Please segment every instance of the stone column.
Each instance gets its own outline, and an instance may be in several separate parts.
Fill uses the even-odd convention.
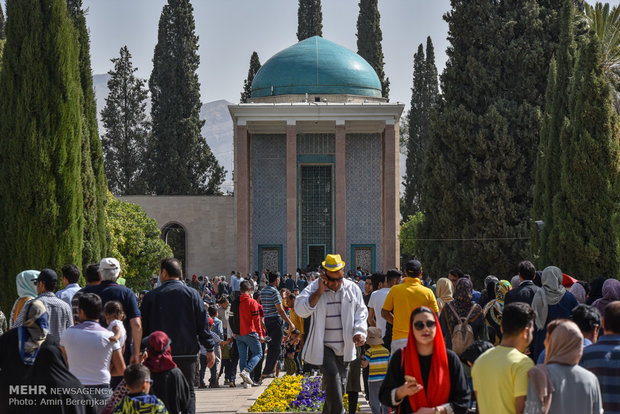
[[[335,205],[336,209],[335,214],[335,249],[334,253],[340,254],[346,262],[352,265],[352,258],[347,260],[346,241],[346,133],[344,120],[337,120],[335,132]]]
[[[383,213],[382,258],[382,269],[386,270],[392,268],[399,266],[399,254],[397,246],[398,227],[399,217],[399,202],[398,158],[398,144],[395,129],[394,121],[386,122],[383,138],[383,152],[382,156],[383,176]]]
[[[249,180],[250,176],[249,159],[249,139],[246,122],[241,120],[237,122],[235,142],[236,146],[235,157],[235,194],[237,210],[237,270],[243,274],[251,272],[250,259],[251,254],[250,243],[250,184]]]
[[[296,132],[296,120],[288,120],[286,128],[286,218],[287,222],[286,233],[286,266],[285,268],[286,272],[295,275],[297,265],[297,170]]]

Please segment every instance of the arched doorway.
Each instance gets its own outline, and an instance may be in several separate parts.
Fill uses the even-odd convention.
[[[187,278],[190,276],[186,274],[186,230],[181,224],[174,222],[163,225],[161,232],[161,237],[165,243],[169,245],[173,252],[175,258],[177,258],[181,263],[184,277]]]

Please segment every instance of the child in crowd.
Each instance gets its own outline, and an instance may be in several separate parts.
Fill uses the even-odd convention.
[[[293,375],[297,373],[301,372],[301,367],[299,363],[300,345],[300,332],[297,328],[290,333],[289,339],[285,342],[285,359],[284,364],[286,371],[286,375]]]
[[[389,407],[384,406],[380,403],[379,396],[379,392],[387,371],[390,354],[389,350],[383,346],[383,342],[381,329],[377,327],[369,327],[366,342],[369,347],[361,361],[361,366],[364,368],[369,367],[368,390],[369,403],[373,414],[385,414],[389,413]]]
[[[149,395],[152,381],[150,378],[150,371],[146,366],[139,364],[133,364],[125,369],[124,376],[129,392],[116,406],[113,413],[133,414],[144,413],[152,413],[154,414],[167,413],[164,403],[154,395]]]
[[[124,312],[121,303],[117,301],[108,301],[104,307],[104,315],[107,325],[107,329],[113,332],[113,336],[108,339],[112,342],[119,342],[123,353],[124,351],[124,347],[127,335],[124,325],[123,326]]]

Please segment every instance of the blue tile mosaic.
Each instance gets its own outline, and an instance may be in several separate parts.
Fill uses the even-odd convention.
[[[376,271],[388,269],[381,269],[381,255],[382,209],[381,198],[382,194],[381,177],[381,156],[382,152],[381,135],[377,133],[373,134],[346,134],[346,231],[347,257],[346,261],[353,269],[354,261],[350,251],[350,246],[354,244],[375,245],[376,260],[375,267]]]
[[[254,269],[259,269],[259,245],[282,245],[282,254],[286,256],[286,135],[282,134],[266,135],[258,134],[252,136],[251,163],[252,173],[251,177],[252,233],[253,259],[252,264]]]

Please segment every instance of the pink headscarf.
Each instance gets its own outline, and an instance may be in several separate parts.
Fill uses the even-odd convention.
[[[148,367],[152,373],[164,372],[172,369],[177,366],[172,358],[170,346],[171,342],[167,334],[162,331],[154,331],[146,338],[147,342],[147,357],[144,362],[144,365]]]
[[[598,299],[593,302],[592,306],[596,307],[600,312],[603,316],[604,311],[608,304],[612,302],[620,299],[620,282],[616,279],[610,278],[605,281],[602,288],[602,298]]]

